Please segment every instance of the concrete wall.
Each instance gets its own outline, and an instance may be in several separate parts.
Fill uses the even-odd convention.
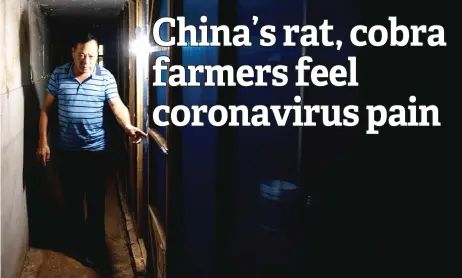
[[[42,77],[49,73],[47,62],[47,33],[45,17],[40,11],[34,0],[6,0],[0,2],[0,112],[0,132],[1,148],[0,152],[1,208],[1,278],[18,277],[22,268],[29,241],[26,188],[33,186],[25,183],[25,171],[28,161],[32,161],[36,147],[37,129],[40,107],[43,100],[44,92],[47,79]]]

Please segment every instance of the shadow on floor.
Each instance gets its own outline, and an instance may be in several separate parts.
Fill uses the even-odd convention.
[[[35,277],[39,278],[58,277],[101,277],[94,270],[85,266],[74,257],[65,251],[65,242],[61,241],[57,241],[61,244],[53,244],[53,248],[45,248],[45,246],[38,247],[31,247],[28,252],[21,277],[22,278],[28,278]],[[110,277],[134,277],[124,229],[123,220],[118,200],[117,189],[115,182],[110,182],[108,188],[107,194],[106,217],[106,240],[109,251],[113,275]]]

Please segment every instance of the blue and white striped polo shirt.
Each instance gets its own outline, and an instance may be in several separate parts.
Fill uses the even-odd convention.
[[[73,63],[68,63],[56,68],[50,77],[47,89],[49,93],[57,98],[57,102],[59,126],[60,132],[58,142],[58,148],[66,150],[79,150],[94,151],[105,150],[107,143],[106,132],[104,128],[104,109],[106,101],[113,98],[119,97],[117,85],[113,75],[106,69],[97,64],[93,73],[83,82],[79,84],[72,71]]]

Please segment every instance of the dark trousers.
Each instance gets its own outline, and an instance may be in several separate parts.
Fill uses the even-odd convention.
[[[103,252],[105,248],[105,200],[107,181],[107,175],[109,167],[107,153],[104,151],[81,151],[77,152],[69,151],[60,151],[59,155],[60,165],[60,178],[66,206],[66,229],[68,233],[71,246],[76,247],[85,252]],[[85,215],[85,206],[86,208],[86,218]]]

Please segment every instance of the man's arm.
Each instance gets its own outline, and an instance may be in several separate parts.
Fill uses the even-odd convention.
[[[130,117],[128,109],[119,97],[115,97],[108,100],[110,106],[117,120],[120,125],[129,136],[133,143],[139,143],[142,141],[142,137],[147,137],[147,134],[143,132],[143,131],[136,127],[131,124]]]
[[[40,162],[46,167],[46,161],[50,160],[50,150],[48,144],[48,136],[47,138],[49,112],[55,100],[54,96],[47,91],[45,98],[43,106],[41,110],[39,124],[39,139],[37,153],[37,157]]]

